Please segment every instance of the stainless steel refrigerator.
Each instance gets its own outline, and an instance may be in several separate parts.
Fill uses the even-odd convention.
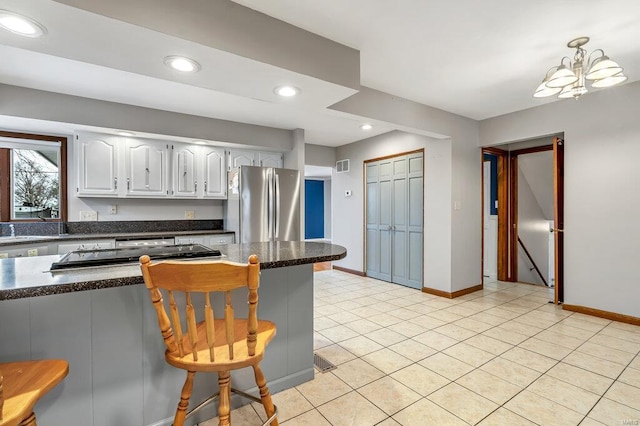
[[[300,176],[297,170],[248,166],[241,166],[230,171],[228,175],[228,198],[225,211],[225,228],[236,232],[236,242],[241,243],[277,241],[293,241],[300,240],[300,211],[299,207],[300,191]]]

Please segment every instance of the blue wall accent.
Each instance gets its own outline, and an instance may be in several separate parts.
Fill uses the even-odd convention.
[[[324,181],[314,180],[305,180],[305,239],[320,238],[324,238]]]
[[[484,154],[484,161],[490,161],[490,215],[497,215],[497,209],[495,206],[495,201],[497,201],[498,187],[498,159],[496,155],[490,154]]]

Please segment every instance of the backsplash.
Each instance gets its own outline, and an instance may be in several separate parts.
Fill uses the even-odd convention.
[[[44,236],[64,234],[98,234],[150,232],[194,231],[209,230],[223,230],[223,219],[212,219],[210,220],[187,220],[131,221],[109,221],[69,222],[13,222],[16,235],[31,235]],[[0,223],[0,236],[11,236],[11,231],[8,223]]]

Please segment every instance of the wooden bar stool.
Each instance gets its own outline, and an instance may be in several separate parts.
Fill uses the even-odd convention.
[[[165,261],[151,263],[149,256],[140,257],[142,273],[158,318],[159,327],[166,345],[165,358],[170,365],[188,371],[176,412],[173,425],[182,426],[187,418],[206,405],[219,397],[219,425],[230,425],[230,391],[263,404],[268,419],[263,425],[277,426],[277,409],[273,404],[259,363],[263,358],[265,348],[275,335],[276,327],[273,322],[257,320],[259,276],[259,263],[256,255],[251,255],[248,265],[222,261]],[[219,391],[187,413],[195,372],[218,372]],[[230,387],[230,371],[250,366],[253,368],[256,382],[260,392],[260,399]],[[231,290],[248,286],[248,319],[235,319],[231,298]],[[225,300],[224,318],[215,320],[211,300],[211,292],[223,292]],[[203,321],[196,323],[196,309],[192,302],[192,293],[204,293]],[[184,313],[179,308],[175,297],[177,292],[185,293]],[[165,290],[169,300],[170,319],[165,309],[161,289]],[[181,320],[186,320],[187,333],[183,333]]]
[[[47,392],[53,388],[68,375],[68,362],[63,360],[37,360],[35,361],[28,361],[5,363],[0,363],[0,426],[37,426],[36,417],[33,411],[34,406]]]

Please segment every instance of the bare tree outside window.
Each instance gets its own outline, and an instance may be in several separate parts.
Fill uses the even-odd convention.
[[[59,218],[59,171],[57,165],[47,153],[33,150],[27,150],[13,149],[13,175],[14,215],[15,219],[25,218]]]

